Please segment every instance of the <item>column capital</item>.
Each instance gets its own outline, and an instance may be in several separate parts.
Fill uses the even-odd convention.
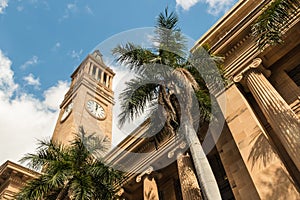
[[[141,181],[143,176],[146,175],[144,174],[150,175],[153,171],[154,170],[152,166],[149,166],[149,167],[144,170],[146,171],[144,171],[136,177],[136,181],[137,183]]]
[[[168,154],[168,158],[172,158],[175,154],[176,150],[177,152],[177,154],[181,155],[182,154],[181,149],[185,149],[187,144],[185,144],[187,143],[183,141],[177,146],[173,148],[175,149],[170,150],[170,152]]]
[[[125,192],[123,188],[120,188],[117,192],[116,194],[120,197],[122,196],[124,192]]]
[[[266,77],[270,75],[270,71],[264,69],[261,63],[261,59],[255,59],[253,63],[245,70],[235,77],[235,81],[241,83],[244,87],[250,91],[257,103],[265,117],[271,126],[275,135],[277,136],[277,139],[282,145],[285,149],[288,155],[294,163],[299,171],[300,169],[300,159],[299,155],[300,143],[300,136],[299,132],[300,128],[300,120],[287,103],[274,87],[272,85]]]
[[[257,58],[253,59],[251,64],[249,65],[239,73],[233,77],[233,81],[236,83],[238,83],[238,82],[243,84],[244,83],[244,79],[247,73],[250,69],[257,69],[261,71],[266,77],[269,77],[271,75],[271,71],[264,68],[264,66],[262,64],[262,59],[260,58]]]

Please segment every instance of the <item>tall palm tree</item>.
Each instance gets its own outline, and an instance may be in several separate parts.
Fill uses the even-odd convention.
[[[201,72],[206,72],[205,76],[211,80],[215,78],[213,73],[210,74],[211,69],[209,63],[216,63],[213,61],[219,61],[219,57],[214,57],[204,56],[206,52],[197,49],[192,55],[187,54],[185,39],[177,26],[178,22],[178,16],[173,12],[169,13],[167,8],[165,11],[159,14],[153,40],[153,48],[147,49],[132,43],[128,43],[124,45],[119,45],[111,51],[117,58],[117,62],[126,66],[135,73],[135,77],[126,83],[126,89],[120,94],[121,106],[121,112],[119,115],[119,123],[121,126],[128,120],[130,121],[143,114],[146,110],[151,109],[150,115],[157,114],[152,119],[154,128],[163,125],[161,132],[171,135],[182,133],[190,145],[190,150],[194,163],[199,182],[203,192],[204,199],[210,199],[214,200],[221,199],[219,189],[194,127],[200,123],[211,120],[211,101],[209,91],[206,86],[203,76],[204,74],[199,72],[199,67],[206,66],[206,70],[201,69]],[[193,114],[194,109],[193,105],[200,105],[200,116]],[[161,105],[165,109],[159,109]]]
[[[87,135],[82,127],[80,127],[79,132],[69,146],[65,146],[55,143],[52,141],[40,141],[40,145],[36,154],[28,154],[23,158],[21,160],[22,162],[29,161],[29,166],[36,170],[42,170],[41,174],[38,178],[31,181],[20,191],[16,198],[21,200],[39,200],[43,199],[56,200],[68,199],[81,200],[99,199],[104,200],[108,200],[113,199],[115,192],[113,185],[121,176],[121,173],[107,166],[98,158],[94,155],[101,155],[106,149],[104,144],[108,142],[106,138],[101,139],[93,134],[87,136]]]
[[[299,12],[300,0],[275,0],[268,4],[262,13],[256,20],[252,26],[252,34],[256,39],[259,49],[263,50],[269,45],[274,45],[279,44],[283,42],[282,33],[289,25],[289,21]]]

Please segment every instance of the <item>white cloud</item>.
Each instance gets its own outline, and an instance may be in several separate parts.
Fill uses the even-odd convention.
[[[94,15],[93,9],[88,5],[80,5],[76,0],[75,2],[67,4],[65,8],[63,16],[59,18],[59,22],[63,22],[62,21],[72,17],[72,16],[84,14]]]
[[[112,146],[116,146],[118,144],[127,136],[132,133],[132,131],[139,127],[145,120],[147,115],[147,113],[135,118],[135,120],[129,123],[126,122],[122,128],[119,127],[118,122],[118,115],[120,114],[121,110],[121,102],[119,99],[120,94],[121,94],[126,87],[125,82],[127,82],[135,76],[135,73],[132,72],[126,69],[125,67],[121,66],[115,66],[109,65],[111,69],[115,72],[115,75],[113,81],[113,87],[115,102],[115,106],[114,104],[113,109],[112,136]]]
[[[30,66],[32,65],[36,65],[39,61],[37,56],[34,56],[28,60],[23,64],[21,65],[21,69],[25,69]]]
[[[50,138],[53,132],[58,115],[59,108],[53,105],[58,105],[62,102],[64,95],[68,88],[68,84],[65,82],[59,82],[54,86],[48,89],[44,93],[44,99],[41,100],[33,96],[32,94],[21,91],[19,85],[14,80],[14,73],[11,68],[12,63],[9,58],[4,55],[0,49],[0,117],[0,129],[1,137],[0,152],[6,152],[0,154],[0,163],[2,163],[9,159],[10,160],[16,162],[27,153],[34,152],[37,146],[36,145],[37,139]]]
[[[235,0],[206,0],[205,2],[209,5],[208,12],[209,14],[216,15],[220,15],[218,14],[224,13],[233,6],[233,4],[237,1]]]
[[[74,59],[79,60],[81,55],[82,55],[83,51],[81,48],[80,51],[76,52],[78,51],[72,50],[72,53],[71,51],[70,56]]]
[[[93,15],[94,14],[92,9],[87,5],[85,7],[86,12],[91,15]]]
[[[57,85],[51,87],[44,92],[44,95],[45,99],[43,103],[49,108],[52,109],[56,110],[59,109],[59,106],[61,102],[58,102],[57,99],[61,99],[65,94],[66,93],[66,89],[69,88],[69,83],[66,81],[58,81]]]
[[[73,14],[74,14],[78,12],[79,10],[76,4],[77,3],[70,3],[66,5],[65,11],[63,16],[61,16],[63,17],[58,20],[61,21],[64,19],[66,19],[70,17],[72,13]]]
[[[78,9],[76,4],[74,3],[75,4],[69,3],[71,4],[67,4],[67,10],[71,11],[72,12],[76,12]]]
[[[189,10],[190,8],[191,7],[195,5],[196,4],[202,0],[176,0],[176,2],[177,6],[181,6],[184,10]]]
[[[17,12],[18,10],[20,12],[24,10],[24,7],[22,6],[17,6],[16,10],[17,8]]]
[[[0,98],[3,99],[8,99],[18,87],[18,85],[14,83],[13,79],[14,73],[11,69],[10,67],[12,63],[2,52],[0,49]]]
[[[208,4],[208,8],[207,12],[210,14],[214,15],[218,15],[227,11],[236,1],[237,0],[176,0],[176,4],[181,7],[185,10],[187,11],[188,10],[192,7],[198,3],[204,3]]]
[[[125,89],[125,82],[131,80],[129,79],[133,78],[133,73],[131,73],[123,67],[119,66],[111,66],[110,64],[110,68],[115,72],[115,75],[113,81],[113,87],[115,102],[115,104],[113,108],[113,116],[112,141],[112,145],[115,146],[120,142],[128,135],[129,135],[134,128],[130,128],[134,126],[136,128],[139,126],[135,124],[131,124],[128,126],[122,127],[122,129],[118,127],[118,119],[117,117],[121,110],[121,104],[120,106],[119,96],[121,92]]]
[[[0,0],[0,13],[1,15],[4,11],[7,6],[8,8],[8,0]]]
[[[61,46],[60,42],[57,42],[55,45],[56,48],[59,48]]]
[[[30,0],[26,1],[28,2],[35,8],[40,8],[41,5],[44,9],[49,10],[50,10],[50,7],[47,1],[48,0]],[[20,2],[23,0],[17,0]]]
[[[60,42],[56,42],[54,46],[53,46],[51,50],[54,51],[58,50],[61,46],[61,43]]]
[[[35,78],[33,74],[31,72],[30,74],[24,77],[23,80],[26,81],[26,84],[31,85],[36,87],[40,86],[40,82],[39,78]]]

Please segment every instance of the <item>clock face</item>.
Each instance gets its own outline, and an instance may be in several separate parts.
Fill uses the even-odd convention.
[[[63,121],[68,117],[72,110],[73,106],[73,102],[69,103],[64,109],[64,111],[61,118],[61,121]]]
[[[86,106],[87,110],[91,113],[90,114],[98,119],[104,119],[106,117],[105,112],[105,111],[102,106],[98,103],[92,100],[88,100]]]

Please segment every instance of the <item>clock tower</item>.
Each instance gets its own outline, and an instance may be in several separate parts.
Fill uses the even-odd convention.
[[[114,102],[112,87],[112,81],[115,74],[111,69],[104,64],[101,53],[97,50],[88,55],[73,73],[71,76],[72,81],[69,89],[65,96],[63,101],[60,106],[60,112],[52,138],[55,141],[67,144],[73,139],[74,133],[78,133],[79,127],[83,126],[85,132],[89,134],[94,133],[99,136],[101,135],[108,137],[111,142],[112,135],[112,109]]]

